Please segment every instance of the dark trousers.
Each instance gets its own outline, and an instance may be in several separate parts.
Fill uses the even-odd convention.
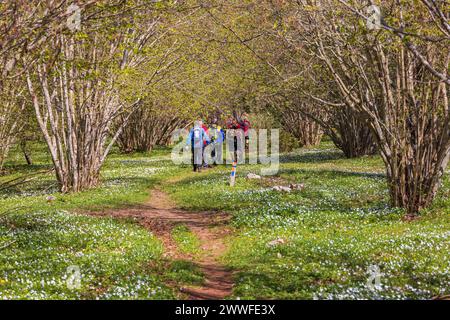
[[[235,152],[234,153],[234,157],[233,161],[237,162],[238,160],[238,141],[236,135],[234,138],[234,148]]]
[[[193,170],[196,171],[200,171],[203,161],[203,148],[196,148],[192,147],[191,149],[192,155],[192,160]]]

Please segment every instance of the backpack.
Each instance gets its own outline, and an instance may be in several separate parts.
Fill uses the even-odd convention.
[[[211,141],[213,141],[213,142],[217,140],[218,136],[218,129],[214,127],[212,128],[211,137]]]
[[[193,145],[196,148],[202,147],[203,143],[202,130],[203,129],[199,127],[195,127],[193,131],[192,139]]]

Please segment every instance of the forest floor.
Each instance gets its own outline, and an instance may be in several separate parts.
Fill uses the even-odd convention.
[[[260,174],[261,165],[238,165],[236,187],[228,187],[230,167],[220,166],[194,174],[189,166],[177,166],[172,163],[168,149],[157,149],[149,153],[121,154],[115,151],[109,156],[102,171],[102,186],[76,194],[62,194],[58,192],[48,154],[43,145],[36,145],[33,152],[34,165],[26,165],[19,151],[13,150],[0,179],[0,184],[10,181],[32,180],[0,190],[0,299],[201,299],[205,298],[254,299],[426,299],[448,295],[450,288],[450,179],[447,173],[435,204],[413,221],[403,221],[404,212],[390,206],[383,165],[378,156],[347,159],[329,142],[324,142],[318,147],[281,155],[278,175],[258,179],[245,179],[248,173]],[[274,191],[273,186],[287,186],[292,183],[305,185],[303,189],[286,192]],[[74,281],[74,270],[78,272],[80,281]]]
[[[129,208],[119,209],[92,213],[96,215],[118,218],[133,218],[157,236],[162,242],[165,249],[164,258],[172,260],[188,261],[195,265],[203,275],[204,281],[198,286],[184,286],[178,287],[179,291],[186,295],[188,299],[223,299],[232,294],[233,279],[232,272],[218,260],[225,252],[224,236],[230,233],[230,229],[226,227],[230,216],[223,213],[210,211],[206,212],[192,212],[177,208],[165,192],[156,187],[151,192],[150,199],[145,204]]]

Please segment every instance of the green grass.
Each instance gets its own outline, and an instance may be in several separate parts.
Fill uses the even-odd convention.
[[[228,238],[230,249],[222,261],[238,272],[233,297],[252,299],[391,299],[428,298],[449,292],[450,274],[449,244],[450,226],[449,184],[448,177],[434,206],[425,212],[420,219],[412,222],[402,222],[404,211],[390,207],[382,163],[379,157],[365,157],[357,159],[345,159],[340,152],[322,145],[319,149],[304,150],[283,156],[278,177],[250,181],[243,178],[249,172],[259,173],[259,166],[240,165],[237,169],[237,184],[233,189],[228,186],[229,168],[218,168],[180,181],[167,189],[183,207],[193,210],[223,210],[233,214],[234,236]],[[305,190],[286,193],[269,190],[272,185],[287,185],[292,182],[305,184]],[[373,290],[367,286],[371,266],[377,266],[381,271],[380,286]],[[286,243],[278,245],[270,245],[270,241],[283,239]]]
[[[71,214],[65,211],[53,210],[55,211],[12,214],[2,218],[0,228],[3,242],[15,241],[3,251],[0,260],[0,277],[3,281],[0,287],[0,297],[8,299],[72,299],[85,298],[89,299],[122,298],[170,298],[174,295],[168,290],[162,288],[163,284],[155,277],[146,272],[148,261],[159,259],[164,249],[157,239],[147,232],[133,224],[116,221],[110,218],[96,218]],[[79,268],[82,279],[80,288],[69,288],[68,283],[72,266]]]
[[[148,196],[148,190],[162,180],[177,174],[182,169],[172,166],[167,150],[159,149],[147,154],[122,155],[114,152],[108,159],[102,171],[102,183],[100,187],[75,194],[58,194],[55,178],[51,173],[39,175],[34,180],[11,189],[0,191],[0,247],[8,245],[0,251],[0,299],[173,299],[178,295],[169,283],[173,281],[184,283],[197,282],[195,272],[186,267],[184,273],[174,275],[172,267],[165,269],[166,263],[162,257],[163,245],[157,238],[134,222],[82,215],[77,213],[131,205],[143,202]],[[42,145],[36,145],[32,156],[35,162],[33,166],[26,166],[18,152],[13,152],[6,166],[7,175],[0,177],[1,182],[49,169],[49,158]],[[81,276],[81,288],[66,285],[74,266],[79,269]],[[57,199],[48,203],[48,196],[53,196]]]
[[[182,260],[175,260],[170,263],[168,270],[164,271],[166,278],[170,281],[175,281],[178,283],[182,283],[196,286],[201,285],[204,281],[204,275],[196,264],[190,261]]]
[[[172,229],[171,233],[172,239],[176,242],[177,246],[181,253],[191,254],[192,255],[198,255],[200,252],[200,242],[196,235],[191,232],[189,228],[183,225],[178,225]]]
[[[0,277],[0,298],[55,299],[172,299],[180,297],[173,284],[199,285],[204,278],[195,263],[179,260],[171,261],[164,258],[162,244],[156,237],[133,221],[87,216],[83,212],[133,205],[147,200],[149,189],[160,183],[184,209],[226,211],[232,215],[231,226],[234,232],[226,239],[230,249],[222,259],[223,263],[237,271],[232,298],[263,299],[393,299],[427,299],[440,294],[449,294],[450,272],[450,177],[446,175],[438,197],[432,207],[423,211],[420,218],[411,222],[402,222],[404,211],[390,207],[382,162],[378,156],[347,159],[327,142],[316,148],[300,150],[282,156],[279,175],[258,180],[243,179],[250,172],[259,174],[261,166],[239,165],[237,169],[237,184],[233,189],[228,186],[230,168],[222,166],[196,174],[186,167],[177,167],[172,164],[167,150],[159,149],[149,153],[126,155],[112,152],[102,171],[102,185],[97,188],[76,194],[58,194],[53,173],[44,174],[25,184],[0,192],[0,249]],[[39,144],[34,150],[34,166],[26,166],[19,153],[14,151],[6,165],[7,174],[0,178],[0,182],[23,176],[50,168],[48,155]],[[182,252],[196,256],[200,246],[199,241],[186,227],[179,225],[171,233]],[[80,288],[68,288],[67,281],[71,266],[78,266],[82,277]],[[373,265],[381,269],[380,286],[373,290],[366,285]],[[282,193],[269,189],[275,185],[286,185],[290,183],[304,183],[304,190]],[[49,195],[55,196],[56,201],[46,202]],[[281,239],[284,243],[271,245],[272,241]],[[176,182],[164,182],[174,177]]]

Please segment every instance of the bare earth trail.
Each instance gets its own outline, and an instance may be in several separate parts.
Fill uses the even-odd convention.
[[[178,288],[191,299],[223,299],[231,294],[233,285],[233,273],[219,262],[219,258],[225,253],[226,249],[224,238],[231,232],[226,226],[229,218],[226,214],[213,212],[192,212],[177,208],[166,193],[157,188],[152,190],[150,200],[146,203],[136,207],[108,211],[92,214],[122,218],[132,218],[151,231],[163,242],[165,250],[165,257],[171,260],[181,259],[191,261],[200,268],[205,280],[202,286]],[[197,236],[201,245],[201,254],[193,256],[180,253],[171,236],[171,231],[173,227],[180,224],[185,225]]]

